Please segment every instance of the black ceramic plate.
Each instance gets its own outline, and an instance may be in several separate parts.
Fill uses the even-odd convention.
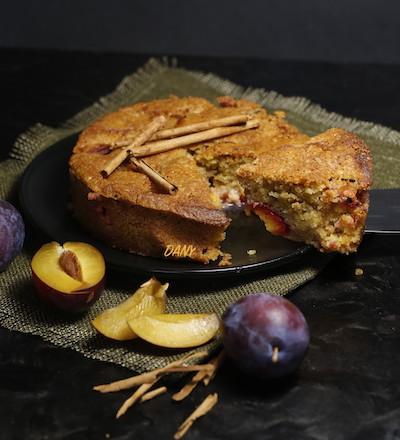
[[[232,221],[227,233],[227,237],[222,246],[223,251],[228,252],[232,255],[232,265],[225,267],[219,267],[217,262],[206,265],[185,261],[178,261],[134,255],[112,248],[92,238],[72,217],[67,208],[68,200],[68,159],[76,140],[76,135],[59,142],[47,149],[31,162],[23,176],[20,187],[20,202],[25,214],[32,223],[53,240],[60,242],[71,241],[80,241],[89,242],[101,250],[109,266],[113,268],[137,273],[173,277],[196,277],[232,275],[259,271],[285,264],[303,255],[310,247],[268,234],[261,222],[256,216],[247,217],[241,212],[231,211]],[[256,249],[257,253],[253,257],[247,254],[248,249]]]

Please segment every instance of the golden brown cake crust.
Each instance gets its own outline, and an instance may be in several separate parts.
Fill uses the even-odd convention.
[[[125,133],[118,131],[129,128],[131,137],[137,133],[157,115],[164,114],[170,116],[168,127],[191,108],[194,113],[212,105],[206,101],[196,98],[179,99],[173,98],[146,104],[142,103],[111,113],[95,123],[82,133],[70,159],[70,170],[73,175],[93,192],[104,197],[122,201],[147,208],[178,214],[186,218],[222,225],[228,225],[226,217],[219,209],[219,203],[213,199],[209,184],[191,156],[183,149],[178,149],[146,158],[146,162],[164,177],[177,185],[179,189],[176,194],[172,195],[163,194],[144,174],[134,171],[131,166],[124,164],[117,169],[107,178],[103,178],[100,173],[103,167],[118,153],[117,149],[107,154],[103,154],[102,146],[110,145],[114,141],[123,139]]]
[[[346,182],[360,189],[368,189],[372,182],[372,160],[370,152],[366,144],[354,134],[338,128],[334,128],[312,138],[304,143],[283,145],[274,150],[271,154],[267,153],[262,155],[252,164],[242,166],[238,173],[241,178],[266,178],[270,181],[307,185],[321,183],[328,187],[337,187],[338,182]]]
[[[261,217],[269,230],[283,231],[288,238],[309,243],[323,251],[336,251],[344,253],[355,252],[361,240],[368,211],[369,201],[368,191],[372,182],[372,158],[367,145],[357,136],[342,129],[334,128],[312,138],[305,143],[280,146],[271,153],[262,154],[253,164],[244,165],[238,169],[238,176],[256,213]],[[281,224],[276,226],[276,217]]]
[[[251,110],[255,111],[256,118],[260,121],[260,126],[256,130],[246,131],[224,138],[218,139],[191,148],[195,151],[196,160],[203,163],[203,159],[209,160],[212,159],[222,160],[226,157],[237,159],[243,158],[256,159],[261,153],[272,152],[276,147],[287,143],[304,142],[309,138],[306,134],[302,133],[295,127],[287,122],[284,112],[280,111],[270,114],[258,105],[244,100],[235,101],[236,105],[232,107],[217,108],[208,110],[206,113],[210,119],[222,111],[226,114],[236,114]],[[187,119],[192,123],[197,121],[200,115],[192,115]]]
[[[205,263],[216,259],[220,254],[218,246],[224,237],[225,225],[212,224],[208,215],[208,223],[188,219],[176,214],[147,208],[111,198],[97,197],[93,199],[88,197],[89,192],[86,186],[72,177],[71,182],[71,195],[74,213],[80,222],[96,237],[114,247],[142,255],[151,256],[163,256],[166,251],[171,258],[187,258]],[[172,255],[172,251],[180,255]]]

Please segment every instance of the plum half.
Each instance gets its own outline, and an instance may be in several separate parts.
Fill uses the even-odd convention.
[[[302,312],[292,303],[283,297],[261,293],[247,296],[228,307],[223,316],[223,341],[227,354],[237,363],[238,367],[246,372],[261,378],[275,378],[288,375],[298,368],[307,351],[310,337],[308,325]]]
[[[55,241],[44,245],[38,250],[31,261],[32,279],[39,298],[48,304],[66,311],[80,312],[88,309],[99,297],[104,287],[105,269],[105,263],[102,254],[94,247],[86,243],[76,242],[68,242],[61,245]]]
[[[4,200],[0,200],[0,272],[6,269],[11,262],[21,250],[22,248],[25,236],[25,226],[21,215],[13,205]]]

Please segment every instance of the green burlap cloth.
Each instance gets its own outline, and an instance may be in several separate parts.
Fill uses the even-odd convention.
[[[400,185],[399,173],[400,157],[399,153],[400,133],[384,127],[343,117],[325,110],[301,97],[284,97],[274,92],[267,92],[261,89],[246,89],[214,75],[188,71],[177,68],[174,64],[152,59],[140,70],[124,79],[114,92],[78,114],[58,128],[37,124],[18,138],[9,158],[0,164],[0,198],[9,198],[15,189],[18,179],[28,164],[38,153],[62,139],[80,131],[97,118],[120,107],[139,101],[165,97],[171,94],[179,96],[201,96],[211,100],[220,95],[230,95],[257,101],[270,110],[285,110],[290,121],[302,130],[311,135],[332,127],[342,127],[360,135],[370,145],[374,158],[374,187],[395,187]],[[87,314],[70,317],[44,307],[36,300],[30,280],[30,252],[25,249],[0,276],[0,324],[9,329],[37,335],[59,346],[71,348],[88,357],[118,364],[140,372],[163,365],[181,355],[175,352],[158,350],[137,340],[124,343],[109,341],[95,333],[89,321],[101,311],[118,303],[138,287],[141,280],[132,276],[113,276],[103,295]],[[281,295],[287,294],[314,277],[327,261],[326,257],[313,254],[301,261],[284,268],[255,277],[248,276],[227,280],[172,282],[169,291],[169,312],[191,312],[214,311],[221,314],[228,304],[249,293],[260,291],[267,291]],[[219,342],[214,342],[207,347],[212,349]]]

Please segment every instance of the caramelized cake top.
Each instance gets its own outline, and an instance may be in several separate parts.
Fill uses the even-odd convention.
[[[70,172],[97,195],[160,211],[176,213],[183,217],[218,225],[227,225],[229,221],[220,209],[220,202],[214,195],[202,170],[198,168],[192,156],[182,148],[147,157],[146,162],[161,175],[178,186],[178,191],[172,195],[162,193],[147,176],[140,172],[136,172],[130,164],[125,163],[120,166],[106,179],[99,174],[104,167],[118,152],[118,148],[110,150],[109,146],[115,142],[133,138],[156,116],[164,115],[168,118],[165,128],[175,127],[190,112],[195,114],[213,106],[208,101],[199,98],[171,99],[136,104],[106,115],[82,132],[70,158]]]

